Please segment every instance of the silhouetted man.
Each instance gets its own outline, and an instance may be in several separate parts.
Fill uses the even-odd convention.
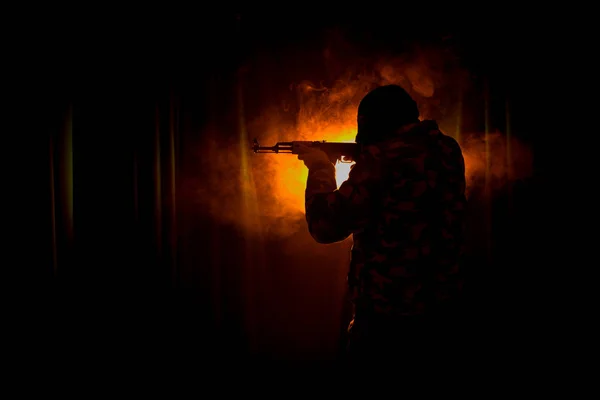
[[[305,198],[308,229],[318,243],[334,243],[353,235],[352,259],[348,276],[348,282],[354,305],[354,317],[349,328],[349,360],[358,363],[376,360],[415,361],[456,349],[457,329],[456,319],[462,283],[459,265],[463,250],[465,209],[466,205],[464,161],[460,147],[454,139],[441,133],[435,121],[419,121],[419,111],[415,102],[404,89],[395,85],[377,87],[363,98],[358,108],[358,132],[355,141],[364,147],[347,180],[337,189],[334,167],[325,153],[317,149],[302,147],[299,157],[309,169]]]

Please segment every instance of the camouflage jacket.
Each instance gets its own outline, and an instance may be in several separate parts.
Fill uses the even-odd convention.
[[[353,235],[352,257],[348,280],[355,308],[386,315],[417,315],[428,313],[458,297],[462,284],[459,265],[463,250],[465,209],[466,205],[464,160],[458,143],[452,138],[441,133],[435,121],[425,121],[402,128],[394,138],[365,148],[350,172],[349,177],[338,189],[335,178],[335,168],[331,163],[315,166],[309,171],[305,195],[306,217],[311,235],[318,243],[334,243]]]

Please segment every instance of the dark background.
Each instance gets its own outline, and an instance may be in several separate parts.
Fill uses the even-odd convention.
[[[529,144],[534,152],[534,175],[514,185],[509,193],[499,193],[493,202],[492,256],[476,248],[470,261],[469,308],[475,326],[473,338],[495,354],[519,348],[533,349],[544,319],[554,309],[544,282],[553,273],[540,246],[549,235],[544,210],[550,154],[545,149],[550,128],[536,116],[552,113],[552,103],[540,95],[549,58],[562,50],[561,30],[539,30],[517,18],[441,24],[430,18],[399,19],[394,16],[322,13],[315,16],[237,12],[192,16],[182,12],[150,18],[116,17],[101,19],[91,16],[51,26],[32,40],[22,64],[28,78],[20,79],[20,117],[29,132],[30,162],[25,163],[28,211],[12,236],[17,255],[9,269],[18,273],[10,303],[15,307],[29,305],[27,337],[38,344],[39,332],[46,332],[41,349],[55,348],[85,360],[109,355],[138,361],[166,356],[232,362],[261,359],[333,362],[336,356],[338,331],[343,324],[331,310],[343,301],[330,299],[328,308],[313,294],[344,286],[345,261],[325,254],[323,259],[270,260],[261,274],[297,280],[269,293],[270,302],[279,306],[250,312],[244,305],[253,275],[246,248],[256,240],[196,208],[184,184],[190,176],[200,183],[209,167],[198,157],[209,127],[219,126],[220,135],[236,136],[236,90],[241,74],[261,54],[277,54],[278,65],[266,76],[252,75],[262,94],[247,104],[248,120],[269,102],[263,98],[284,91],[292,81],[332,79],[320,60],[327,36],[333,31],[343,34],[361,57],[398,53],[427,44],[450,48],[472,74],[476,94],[489,94],[492,125],[503,131],[506,99],[510,103],[513,135]],[[300,272],[309,264],[340,263],[310,288],[311,276]],[[471,118],[471,131],[483,131],[483,119]],[[279,243],[262,243],[267,252]]]

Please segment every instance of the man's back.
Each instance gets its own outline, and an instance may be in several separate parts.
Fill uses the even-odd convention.
[[[369,152],[377,154],[374,161],[364,160],[378,166],[370,169],[372,174],[377,174],[379,184],[370,186],[371,206],[375,211],[364,228],[355,232],[349,281],[358,310],[370,313],[394,316],[427,314],[440,311],[458,298],[461,286],[459,263],[463,245],[464,212],[466,207],[464,162],[460,148],[454,139],[441,133],[434,121],[425,121],[407,127],[394,138],[378,144]]]
[[[353,233],[354,243],[348,281],[357,313],[393,316],[421,315],[439,311],[457,298],[461,285],[458,267],[463,245],[464,210],[466,205],[464,163],[460,148],[456,141],[440,132],[435,121],[425,121],[406,126],[390,139],[366,147],[351,171],[348,180],[336,190],[332,164],[325,162],[309,169],[306,193],[306,216],[310,233],[319,243],[330,243],[341,240]]]
[[[446,350],[459,348],[461,318],[455,318],[462,285],[460,261],[463,250],[466,200],[464,162],[459,145],[450,137],[443,135],[433,121],[419,122],[419,111],[416,103],[403,88],[396,84],[376,87],[362,99],[358,108],[356,142],[364,146],[347,180],[337,189],[334,167],[325,153],[305,148],[297,153],[309,170],[305,195],[308,230],[318,243],[332,243],[353,235],[354,243],[348,281],[355,307],[354,318],[349,331],[349,357],[365,366],[373,365],[366,360],[407,358],[422,359],[424,350],[450,357]]]

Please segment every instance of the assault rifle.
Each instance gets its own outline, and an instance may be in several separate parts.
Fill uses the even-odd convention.
[[[281,153],[298,154],[298,146],[304,145],[305,146],[318,148],[323,151],[328,155],[331,162],[335,164],[338,160],[343,163],[350,163],[356,160],[361,150],[360,145],[356,143],[346,142],[307,141],[278,142],[273,146],[270,147],[260,146],[258,140],[254,139],[252,150],[256,153],[273,153],[277,154]]]

